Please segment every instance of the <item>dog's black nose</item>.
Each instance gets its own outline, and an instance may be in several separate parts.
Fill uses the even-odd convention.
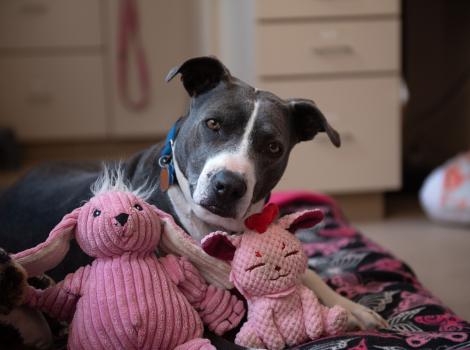
[[[119,223],[121,226],[124,226],[127,222],[129,215],[125,213],[122,213],[118,215],[115,218]]]
[[[228,171],[220,171],[213,176],[211,180],[212,186],[215,193],[218,198],[225,200],[233,200],[240,199],[245,193],[247,189],[246,183],[244,179],[241,175],[234,172]]]

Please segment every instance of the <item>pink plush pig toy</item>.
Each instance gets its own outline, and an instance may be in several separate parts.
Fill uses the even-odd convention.
[[[318,299],[311,290],[301,284],[300,278],[307,267],[307,258],[300,243],[290,231],[314,226],[323,219],[323,214],[320,210],[306,211],[284,216],[276,223],[272,223],[278,214],[278,207],[270,203],[262,213],[251,216],[245,222],[248,229],[240,236],[231,236],[221,231],[210,234],[202,243],[202,247],[208,254],[231,262],[231,280],[248,302],[248,319],[237,335],[235,341],[239,345],[258,348],[281,349],[287,346],[292,346],[316,339],[324,335],[336,335],[345,329],[347,318],[346,311],[337,305],[330,309],[320,304]]]
[[[168,255],[162,258],[156,258],[155,250],[162,236],[164,221],[172,220],[170,216],[144,201],[145,193],[131,192],[122,182],[121,177],[106,174],[93,190],[95,196],[82,206],[67,214],[51,232],[47,240],[35,247],[17,254],[12,257],[21,264],[30,275],[36,275],[54,267],[62,260],[69,248],[70,239],[75,238],[82,250],[95,259],[92,264],[80,268],[56,285],[44,290],[29,289],[26,293],[27,304],[43,310],[55,317],[71,322],[68,344],[68,349],[215,349],[207,339],[203,339],[203,322],[217,334],[221,334],[237,325],[245,313],[243,303],[227,291],[206,284],[196,268],[185,258]]]

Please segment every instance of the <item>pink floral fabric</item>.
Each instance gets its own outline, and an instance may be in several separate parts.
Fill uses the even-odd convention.
[[[408,349],[465,350],[470,349],[470,324],[457,316],[437,298],[432,295],[418,280],[410,267],[376,244],[365,237],[347,222],[336,203],[329,197],[321,194],[300,192],[275,193],[270,200],[281,207],[281,215],[307,209],[320,208],[326,216],[322,223],[311,229],[297,230],[295,234],[300,239],[307,254],[309,267],[315,270],[326,280],[329,285],[343,295],[378,312],[390,323],[390,330],[352,332],[338,336],[324,338],[295,347],[304,350],[338,350],[342,349],[361,350],[403,350]]]

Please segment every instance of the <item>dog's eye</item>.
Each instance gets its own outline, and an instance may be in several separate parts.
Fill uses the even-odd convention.
[[[278,155],[280,154],[282,150],[282,146],[277,142],[272,142],[268,144],[268,151],[273,155]]]
[[[100,216],[101,212],[99,209],[95,209],[93,212],[93,217],[97,217]]]
[[[221,123],[215,119],[209,119],[205,121],[208,128],[214,131],[219,131],[221,127]]]
[[[143,209],[142,206],[138,205],[140,204],[136,204],[135,203],[134,208],[140,211],[144,210]]]

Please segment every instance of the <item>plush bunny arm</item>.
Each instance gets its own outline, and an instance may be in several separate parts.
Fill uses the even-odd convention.
[[[184,257],[176,257],[172,255],[168,255],[160,260],[165,269],[183,294],[198,312],[201,318],[210,330],[220,335],[229,330],[237,326],[245,312],[243,302],[239,300],[227,290],[221,289],[211,285],[208,286],[200,273],[188,259]]]
[[[278,349],[283,349],[286,345],[282,336],[279,331],[274,319],[273,311],[267,300],[259,300],[251,305],[252,308],[250,312],[253,318],[249,320],[253,325],[256,329],[256,333],[264,344],[266,345],[266,348],[271,350]]]
[[[323,318],[323,306],[320,304],[318,299],[312,291],[303,285],[299,285],[299,290],[302,306],[304,321],[305,328],[308,336],[312,339],[316,339],[320,337],[324,331]]]
[[[206,294],[198,309],[200,315],[203,321],[208,327],[210,330],[219,335],[223,334],[227,331],[236,327],[244,316],[245,312],[245,308],[243,302],[226,290],[218,288],[210,284],[207,289]]]
[[[186,257],[177,257],[173,255],[168,255],[159,259],[159,260],[171,279],[178,287],[183,294],[194,307],[198,306],[204,298],[207,289],[207,285],[198,271],[189,261]]]
[[[80,268],[74,273],[68,274],[65,279],[56,285],[43,290],[39,290],[32,287],[28,288],[25,300],[28,305],[42,310],[54,317],[63,321],[71,321],[74,314],[77,302],[81,295],[89,274],[90,266]]]

